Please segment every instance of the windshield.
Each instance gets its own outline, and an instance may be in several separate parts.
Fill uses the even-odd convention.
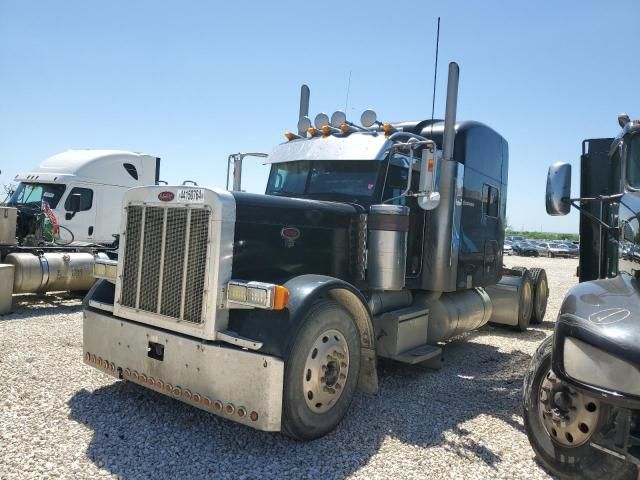
[[[337,161],[328,160],[298,161],[273,164],[271,170],[265,194],[272,195],[313,198],[344,201],[361,201],[374,200],[378,183],[378,178],[387,162],[362,160],[341,160]]]
[[[55,184],[33,183],[20,183],[6,204],[14,206],[27,205],[36,206],[40,208],[42,201],[46,201],[51,208],[55,208],[60,200],[65,190],[65,185]]]
[[[627,182],[629,186],[636,189],[640,189],[640,133],[636,133],[631,138],[628,144],[627,151],[626,165],[627,177]]]

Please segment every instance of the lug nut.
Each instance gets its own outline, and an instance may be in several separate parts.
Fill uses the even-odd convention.
[[[335,389],[338,390],[340,390],[342,387],[342,385],[338,383],[335,384]]]
[[[346,375],[344,373],[340,373],[339,376],[339,378],[343,380],[346,379]]]
[[[341,362],[340,366],[343,368],[346,368],[347,367],[347,363],[345,362]]]
[[[320,382],[324,383],[326,379],[324,378],[326,377],[321,377],[320,380]]]

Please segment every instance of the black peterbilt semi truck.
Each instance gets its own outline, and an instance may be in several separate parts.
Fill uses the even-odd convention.
[[[264,196],[239,191],[242,156],[235,156],[234,191],[187,186],[153,186],[132,189],[125,195],[119,261],[96,261],[96,275],[102,279],[84,299],[84,362],[118,378],[132,381],[238,422],[266,431],[281,431],[299,440],[320,437],[333,429],[346,413],[356,388],[372,393],[377,391],[376,357],[380,356],[412,364],[440,366],[441,342],[494,321],[523,329],[541,313],[533,304],[546,305],[546,296],[536,300],[536,290],[527,270],[503,276],[502,259],[508,164],[508,144],[497,132],[479,122],[455,122],[458,66],[451,63],[445,120],[383,124],[370,109],[363,114],[360,126],[348,121],[342,112],[317,116],[314,127],[308,117],[308,89],[303,87],[298,133],[286,133],[288,141],[276,147],[266,160],[271,169]]]
[[[524,421],[529,439],[541,464],[562,478],[599,479],[637,479],[640,462],[640,290],[640,238],[638,226],[640,207],[640,120],[632,121],[623,113],[617,118],[622,129],[616,138],[589,139],[583,142],[580,166],[580,197],[571,198],[571,164],[558,163],[549,168],[546,198],[547,212],[552,215],[567,215],[572,205],[580,211],[580,259],[578,273],[580,283],[568,291],[558,314],[553,335],[542,343],[534,355],[525,378],[523,394]]]

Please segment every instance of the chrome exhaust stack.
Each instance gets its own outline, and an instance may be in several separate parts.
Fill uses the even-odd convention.
[[[445,122],[442,145],[442,161],[439,168],[438,189],[440,196],[440,203],[427,218],[427,233],[424,240],[425,244],[425,255],[423,261],[422,289],[444,292],[451,292],[457,289],[459,237],[461,219],[462,183],[464,176],[464,166],[454,160],[455,129],[459,78],[459,66],[454,62],[450,62],[446,104]]]

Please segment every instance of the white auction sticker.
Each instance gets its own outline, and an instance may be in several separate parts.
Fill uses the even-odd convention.
[[[178,189],[177,194],[177,201],[188,203],[204,203],[204,190],[200,188],[190,188],[186,189]]]

